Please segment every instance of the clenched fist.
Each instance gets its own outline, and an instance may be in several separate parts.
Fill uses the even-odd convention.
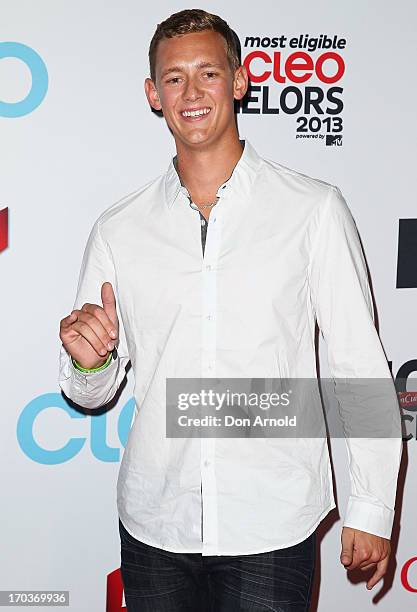
[[[75,309],[66,317],[60,321],[60,338],[64,346],[73,358],[84,368],[96,368],[104,364],[107,359],[109,352],[113,350],[119,334],[119,327],[116,309],[116,301],[111,282],[104,282],[101,288],[101,298],[103,306],[85,303],[80,310]]]

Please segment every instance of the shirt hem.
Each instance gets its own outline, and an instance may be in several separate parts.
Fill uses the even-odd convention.
[[[309,537],[329,512],[336,507],[336,503],[333,500],[320,514],[311,527],[307,530],[306,534],[289,542],[282,546],[273,546],[266,549],[235,552],[225,552],[210,554],[205,554],[202,548],[195,550],[174,550],[170,548],[159,546],[141,537],[139,538],[131,532],[131,530],[126,525],[119,513],[119,517],[124,527],[132,537],[145,544],[169,552],[184,554],[189,553],[196,554],[194,553],[199,553],[206,557],[209,556],[235,556],[257,554],[287,548],[296,545]]]
[[[128,528],[121,516],[119,515],[120,520],[128,533],[135,539],[149,546],[163,550],[168,552],[183,553],[181,554],[188,553],[201,553],[203,549],[193,550],[174,550],[170,548],[159,546],[154,542],[152,542],[142,537],[138,538],[135,534],[133,534],[130,528]]]
[[[254,550],[250,551],[232,552],[222,552],[217,554],[213,554],[207,555],[203,553],[203,556],[235,556],[257,554],[271,552],[271,551],[284,549],[295,545],[303,541],[309,537],[318,526],[325,517],[332,509],[337,508],[334,500],[330,505],[325,508],[313,524],[307,531],[305,535],[295,539],[284,545],[278,547],[275,545],[266,549]]]

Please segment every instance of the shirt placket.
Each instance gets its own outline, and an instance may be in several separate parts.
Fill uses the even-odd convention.
[[[202,378],[214,378],[216,369],[216,355],[217,295],[217,268],[219,248],[221,235],[222,214],[219,203],[211,210],[206,227],[202,226],[203,255],[202,268],[202,368]],[[202,508],[202,555],[209,555],[217,554],[218,548],[218,508],[215,457],[216,437],[200,437],[201,451],[200,455]],[[222,196],[224,185],[218,191],[217,195]]]

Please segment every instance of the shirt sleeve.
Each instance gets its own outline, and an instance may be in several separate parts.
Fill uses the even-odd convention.
[[[81,309],[84,303],[93,303],[101,305],[101,286],[106,281],[111,282],[116,297],[116,308],[119,324],[119,339],[116,347],[118,351],[113,351],[113,358],[108,366],[97,372],[82,372],[75,367],[69,353],[61,343],[59,361],[59,376],[58,380],[60,387],[67,397],[80,406],[91,409],[99,408],[110,401],[116,393],[126,374],[125,368],[129,360],[125,331],[120,313],[115,270],[109,247],[104,240],[100,232],[99,219],[94,224],[87,241],[82,261],[76,296],[73,309]]]
[[[309,269],[309,280],[312,304],[322,336],[326,342],[329,368],[332,377],[335,381],[335,393],[342,422],[347,423],[353,418],[360,424],[365,413],[358,414],[369,407],[367,403],[347,401],[347,395],[342,391],[344,383],[358,379],[371,383],[371,379],[384,379],[383,397],[377,398],[378,416],[382,418],[390,432],[385,438],[378,435],[367,437],[345,437],[348,457],[351,488],[343,525],[390,539],[393,522],[398,473],[401,459],[402,447],[401,418],[397,395],[382,344],[375,326],[373,304],[365,260],[355,222],[343,196],[337,187],[329,186],[327,198],[320,213],[315,240],[312,248]]]

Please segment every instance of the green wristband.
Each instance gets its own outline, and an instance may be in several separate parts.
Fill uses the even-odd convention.
[[[110,352],[107,359],[105,363],[100,366],[96,368],[89,369],[87,368],[83,368],[75,359],[71,358],[74,366],[77,369],[83,372],[87,372],[91,373],[98,372],[104,369],[110,364],[112,357],[112,352]]]

